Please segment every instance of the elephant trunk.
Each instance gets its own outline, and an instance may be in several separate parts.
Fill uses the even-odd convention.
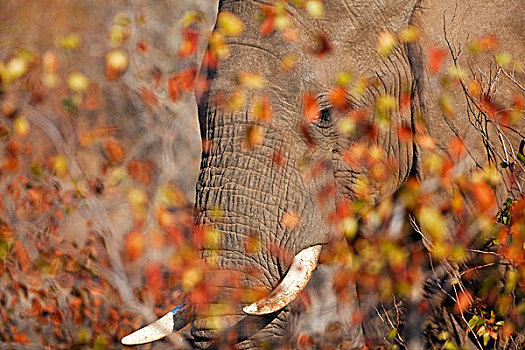
[[[201,306],[193,323],[191,333],[197,347],[205,348],[211,346],[214,338],[229,336],[242,347],[260,346],[271,339],[279,339],[284,334],[288,308],[262,316],[247,315],[242,309],[272,291],[287,272],[295,255],[304,249],[326,242],[327,232],[311,221],[316,219],[312,190],[306,187],[301,174],[295,165],[295,156],[288,150],[293,149],[281,135],[268,127],[263,143],[251,149],[246,143],[246,128],[253,123],[247,113],[224,113],[214,108],[201,107],[200,116],[202,136],[208,145],[203,153],[196,198],[197,224],[216,237],[212,243],[205,243],[202,248],[202,258],[208,267],[204,279],[210,297]],[[294,225],[287,225],[283,219],[291,213],[307,214]],[[287,159],[284,164],[273,161],[277,152]],[[316,261],[319,249],[315,249],[314,257]]]

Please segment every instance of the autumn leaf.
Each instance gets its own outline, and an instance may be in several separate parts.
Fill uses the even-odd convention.
[[[67,158],[63,155],[59,155],[55,157],[54,158],[52,164],[54,170],[57,176],[61,177],[65,175],[66,174],[68,169],[68,165]]]
[[[193,55],[197,52],[198,42],[199,37],[200,33],[199,30],[191,28],[185,28],[182,32],[182,42],[179,48],[179,58],[184,59],[189,57]]]
[[[86,75],[82,73],[77,71],[70,74],[69,75],[67,79],[67,82],[70,89],[76,92],[83,92],[87,90],[89,85],[89,80]]]
[[[273,6],[265,5],[264,5],[261,10],[262,23],[261,24],[260,29],[260,33],[264,36],[266,36],[272,33],[274,29],[275,13]]]
[[[162,275],[162,272],[160,264],[155,262],[152,262],[147,265],[146,266],[144,270],[144,275],[146,279],[146,282],[148,286],[154,289],[162,289],[164,283]]]
[[[310,93],[305,93],[302,98],[302,113],[304,120],[310,123],[315,123],[319,121],[320,115],[320,107],[318,102],[314,95]]]
[[[346,89],[342,86],[337,86],[329,91],[329,99],[333,106],[335,106],[337,109],[342,110],[346,109],[349,105],[347,98],[347,93]]]
[[[168,79],[168,95],[172,101],[177,101],[180,97],[181,92],[189,92],[193,90],[195,86],[196,73],[196,69],[194,67],[190,67],[183,70],[177,74]]]
[[[465,291],[460,291],[458,299],[455,305],[455,308],[456,312],[461,314],[465,312],[469,308],[473,301],[471,292],[467,290],[463,290]]]
[[[490,51],[496,49],[498,46],[498,41],[497,39],[494,35],[490,34],[476,39],[475,39],[470,43],[469,47],[470,51],[475,54],[484,51]]]
[[[128,67],[129,61],[127,54],[122,50],[117,49],[109,52],[106,56],[106,78],[110,81],[114,80],[123,74]]]
[[[148,186],[151,182],[154,174],[153,171],[154,166],[152,162],[148,160],[133,159],[128,162],[127,166],[128,172],[132,179],[137,182]]]
[[[281,61],[280,67],[283,71],[287,71],[291,69],[296,65],[298,61],[298,57],[290,54],[291,55],[286,55]]]
[[[284,227],[288,229],[292,229],[296,227],[299,224],[300,220],[300,216],[294,211],[290,211],[288,212],[284,212],[283,217],[282,215],[281,223]]]
[[[243,87],[251,89],[263,89],[266,84],[266,79],[262,76],[258,74],[253,72],[252,72],[247,71],[239,73],[239,74],[237,78],[238,83]]]
[[[243,32],[245,27],[244,23],[240,18],[235,15],[227,11],[223,11],[218,14],[217,20],[217,27],[220,32],[224,35],[233,37],[238,36]]]
[[[441,69],[443,65],[444,61],[446,57],[446,52],[444,49],[433,47],[435,46],[430,46],[428,53],[428,67],[431,74],[437,74]]]
[[[119,131],[119,127],[115,125],[104,125],[95,128],[85,133],[81,134],[79,141],[82,146],[89,146],[95,142],[103,138],[114,136]]]
[[[412,130],[410,127],[406,126],[399,126],[397,130],[398,138],[399,136],[400,141],[405,142],[410,142],[412,139],[413,135]]]
[[[378,36],[378,52],[380,56],[385,57],[389,55],[396,46],[397,44],[397,40],[395,36],[391,31],[386,30],[381,32]]]
[[[109,139],[109,140],[105,142],[104,147],[107,154],[111,162],[120,162],[124,157],[124,151],[122,147],[119,142],[113,139]]]
[[[24,138],[28,136],[30,130],[30,126],[29,122],[25,116],[21,115],[16,118],[15,119],[13,123],[13,127],[15,134],[22,138]]]
[[[251,125],[246,127],[246,134],[245,138],[248,148],[252,148],[255,146],[261,145],[263,142],[265,134],[265,130],[261,127],[259,126]]]
[[[418,28],[414,26],[411,25],[401,30],[398,35],[400,41],[407,43],[410,43],[415,42],[420,40],[420,32]]]
[[[318,19],[323,17],[325,12],[324,7],[323,1],[321,0],[307,0],[305,4],[306,11],[312,16],[312,18]]]
[[[268,98],[256,98],[253,104],[252,112],[252,116],[253,114],[255,120],[263,122],[268,122],[271,120],[273,112],[272,109],[271,100]]]
[[[487,211],[491,208],[496,205],[496,199],[492,188],[484,181],[477,181],[471,185],[470,189],[475,201],[477,207],[480,212],[483,213]]]

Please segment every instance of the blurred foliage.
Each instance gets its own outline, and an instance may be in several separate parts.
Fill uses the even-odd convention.
[[[59,0],[51,7],[31,0],[5,3],[0,18],[0,194],[0,270],[0,341],[41,344],[50,348],[113,348],[122,337],[174,306],[191,290],[195,301],[205,302],[210,291],[205,288],[196,246],[217,248],[219,232],[206,228],[193,228],[193,191],[200,149],[192,90],[203,91],[208,83],[195,78],[202,53],[205,65],[212,68],[230,54],[225,38],[241,35],[246,25],[234,15],[225,11],[219,16],[215,32],[210,33],[215,5],[206,1],[112,2],[99,7],[88,1]],[[468,175],[460,170],[468,153],[460,137],[450,140],[448,152],[440,152],[423,122],[416,121],[417,134],[404,126],[397,129],[400,142],[415,142],[424,150],[423,171],[431,175],[423,182],[410,178],[396,194],[375,206],[371,182],[387,180],[397,160],[388,158],[386,150],[373,142],[354,142],[343,156],[347,165],[370,168],[369,176],[356,179],[356,200],[339,202],[332,219],[342,240],[334,242],[322,259],[341,263],[333,282],[343,300],[351,282],[389,304],[393,294],[407,299],[423,288],[428,271],[442,266],[450,286],[445,290],[455,304],[449,311],[460,317],[470,339],[486,347],[504,347],[525,326],[523,292],[525,281],[525,202],[522,197],[524,162],[523,143],[498,162],[494,161]],[[511,104],[499,107],[491,100],[491,88],[457,64],[454,52],[442,47],[428,48],[428,72],[440,78],[442,89],[437,101],[445,116],[454,117],[458,112],[449,94],[460,89],[480,117],[511,127],[524,117],[524,91],[510,97]],[[376,81],[345,71],[338,73],[329,96],[330,104],[345,114],[336,125],[341,134],[351,138],[369,112],[351,108],[345,96],[359,98]],[[298,40],[285,6],[303,8],[313,18],[324,17],[324,4],[319,0],[277,1],[263,6],[258,16],[261,36],[281,31],[286,40]],[[477,37],[468,44],[469,56],[490,56],[499,71],[520,86],[513,74],[519,64],[508,52],[500,51],[496,36]],[[410,109],[411,96],[405,93],[400,100],[385,94],[377,98],[374,108],[379,120],[367,130],[370,141],[390,124],[392,114]],[[238,73],[235,92],[216,101],[226,111],[236,111],[244,105],[246,90],[262,90],[268,82],[255,71]],[[418,29],[410,26],[398,32],[382,31],[377,38],[377,54],[386,60],[398,46],[420,41]],[[312,92],[302,96],[304,122],[322,123],[322,107]],[[254,103],[251,112],[257,122],[268,123],[272,120],[272,102],[263,96]],[[310,54],[323,58],[333,50],[330,38],[320,33],[314,36]],[[249,126],[245,140],[248,147],[255,150],[265,140],[259,126]],[[303,333],[293,341],[304,349],[315,345],[317,340]],[[295,212],[285,214],[282,225],[293,229],[302,218]],[[289,53],[278,69],[292,70],[299,58]],[[260,249],[260,242],[248,237],[246,244],[248,252]],[[387,338],[403,342],[394,324]],[[509,198],[499,198],[495,188],[505,185]],[[443,334],[444,349],[456,348]],[[321,201],[332,189],[326,188],[317,196]],[[357,325],[364,315],[348,315]],[[363,226],[374,235],[362,235],[358,227]],[[259,291],[249,291],[239,299],[250,298]],[[280,165],[283,156],[276,153],[273,160]],[[501,128],[498,136],[507,137]],[[158,342],[153,347],[169,346]]]

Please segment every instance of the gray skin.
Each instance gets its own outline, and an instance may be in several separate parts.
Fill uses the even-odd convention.
[[[278,31],[266,37],[259,34],[260,24],[256,19],[261,3],[256,1],[221,0],[218,11],[229,11],[243,20],[246,26],[241,36],[227,39],[230,55],[216,70],[200,72],[211,80],[209,89],[198,98],[201,135],[207,146],[203,152],[196,200],[197,224],[214,227],[221,234],[218,249],[203,248],[202,257],[214,267],[205,276],[206,285],[213,290],[211,304],[233,303],[232,309],[222,308],[213,317],[201,311],[192,322],[188,336],[195,348],[210,348],[230,330],[238,332],[238,348],[272,347],[281,342],[286,331],[290,307],[266,316],[246,316],[241,308],[255,300],[255,296],[238,296],[243,289],[271,291],[286,273],[293,255],[310,246],[330,243],[334,230],[327,219],[342,198],[355,199],[355,181],[360,176],[368,177],[368,170],[364,167],[350,169],[342,158],[343,152],[365,134],[359,132],[349,139],[337,131],[336,122],[341,117],[334,109],[317,124],[304,123],[301,114],[301,95],[307,91],[324,97],[334,84],[335,73],[346,69],[358,76],[378,77],[378,84],[369,87],[360,101],[349,99],[354,106],[370,110],[368,124],[377,118],[374,108],[377,97],[386,93],[400,100],[402,92],[410,92],[413,97],[409,110],[392,114],[390,127],[379,131],[375,140],[368,140],[383,146],[394,163],[388,165],[391,176],[379,183],[371,182],[370,204],[374,205],[395,192],[412,175],[425,179],[420,165],[426,153],[414,142],[400,142],[397,136],[398,126],[410,127],[416,134],[415,120],[422,117],[439,148],[445,150],[450,137],[455,134],[466,137],[466,145],[470,152],[467,172],[485,164],[489,156],[480,135],[468,120],[464,96],[461,91],[451,97],[459,112],[454,119],[444,116],[435,102],[439,81],[427,72],[427,49],[430,43],[446,48],[443,32],[444,17],[449,31],[448,38],[453,45],[465,45],[469,38],[491,33],[497,34],[504,48],[518,57],[524,57],[525,3],[521,0],[496,1],[410,0],[325,0],[325,18],[314,21],[305,11],[291,8],[293,26],[299,30],[299,39],[294,42],[285,41]],[[226,112],[215,104],[213,97],[234,91],[236,75],[243,71],[253,71],[265,77],[268,83],[263,91],[248,91],[245,105],[237,112]],[[410,24],[418,26],[422,34],[421,43],[398,46],[387,59],[377,56],[377,35],[385,28],[396,32]],[[270,123],[254,122],[250,107],[254,97],[265,94],[272,99],[273,117]],[[363,337],[360,327],[349,331],[355,346],[363,344],[365,338],[381,343],[385,329],[365,320]],[[323,58],[311,53],[312,34],[326,32],[332,44],[332,51]],[[261,146],[247,147],[245,141],[246,127],[259,124],[265,132]],[[298,63],[291,71],[283,72],[276,68],[288,53],[298,56]],[[282,224],[283,216],[292,211],[301,217],[298,225],[291,228]],[[512,96],[517,87],[506,80],[499,84],[499,96]],[[247,251],[245,242],[250,236],[259,239],[261,250]],[[326,165],[313,180],[305,176],[312,166],[321,162]],[[331,186],[335,189],[322,201],[318,201],[318,194]],[[502,187],[498,192],[500,204],[511,191]],[[479,62],[481,71],[488,71],[490,62]],[[278,166],[274,160],[277,151],[284,162]],[[515,135],[512,141],[517,150],[520,138]],[[444,328],[454,333],[454,325],[446,324]],[[281,249],[279,255],[271,247]]]

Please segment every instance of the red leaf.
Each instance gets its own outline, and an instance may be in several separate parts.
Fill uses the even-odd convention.
[[[158,263],[152,262],[145,267],[144,272],[144,273],[148,286],[154,289],[161,289],[163,286],[163,281],[161,267]]]
[[[179,58],[186,58],[195,54],[197,50],[199,34],[200,34],[199,30],[192,28],[185,28],[182,33],[183,40],[179,49]]]
[[[431,74],[437,74],[441,69],[443,65],[446,55],[446,50],[432,46],[430,46],[428,54],[428,67]]]
[[[270,34],[273,32],[274,28],[274,20],[275,16],[273,8],[270,6],[266,5],[262,7],[263,21],[260,28],[260,33],[265,36]]]

